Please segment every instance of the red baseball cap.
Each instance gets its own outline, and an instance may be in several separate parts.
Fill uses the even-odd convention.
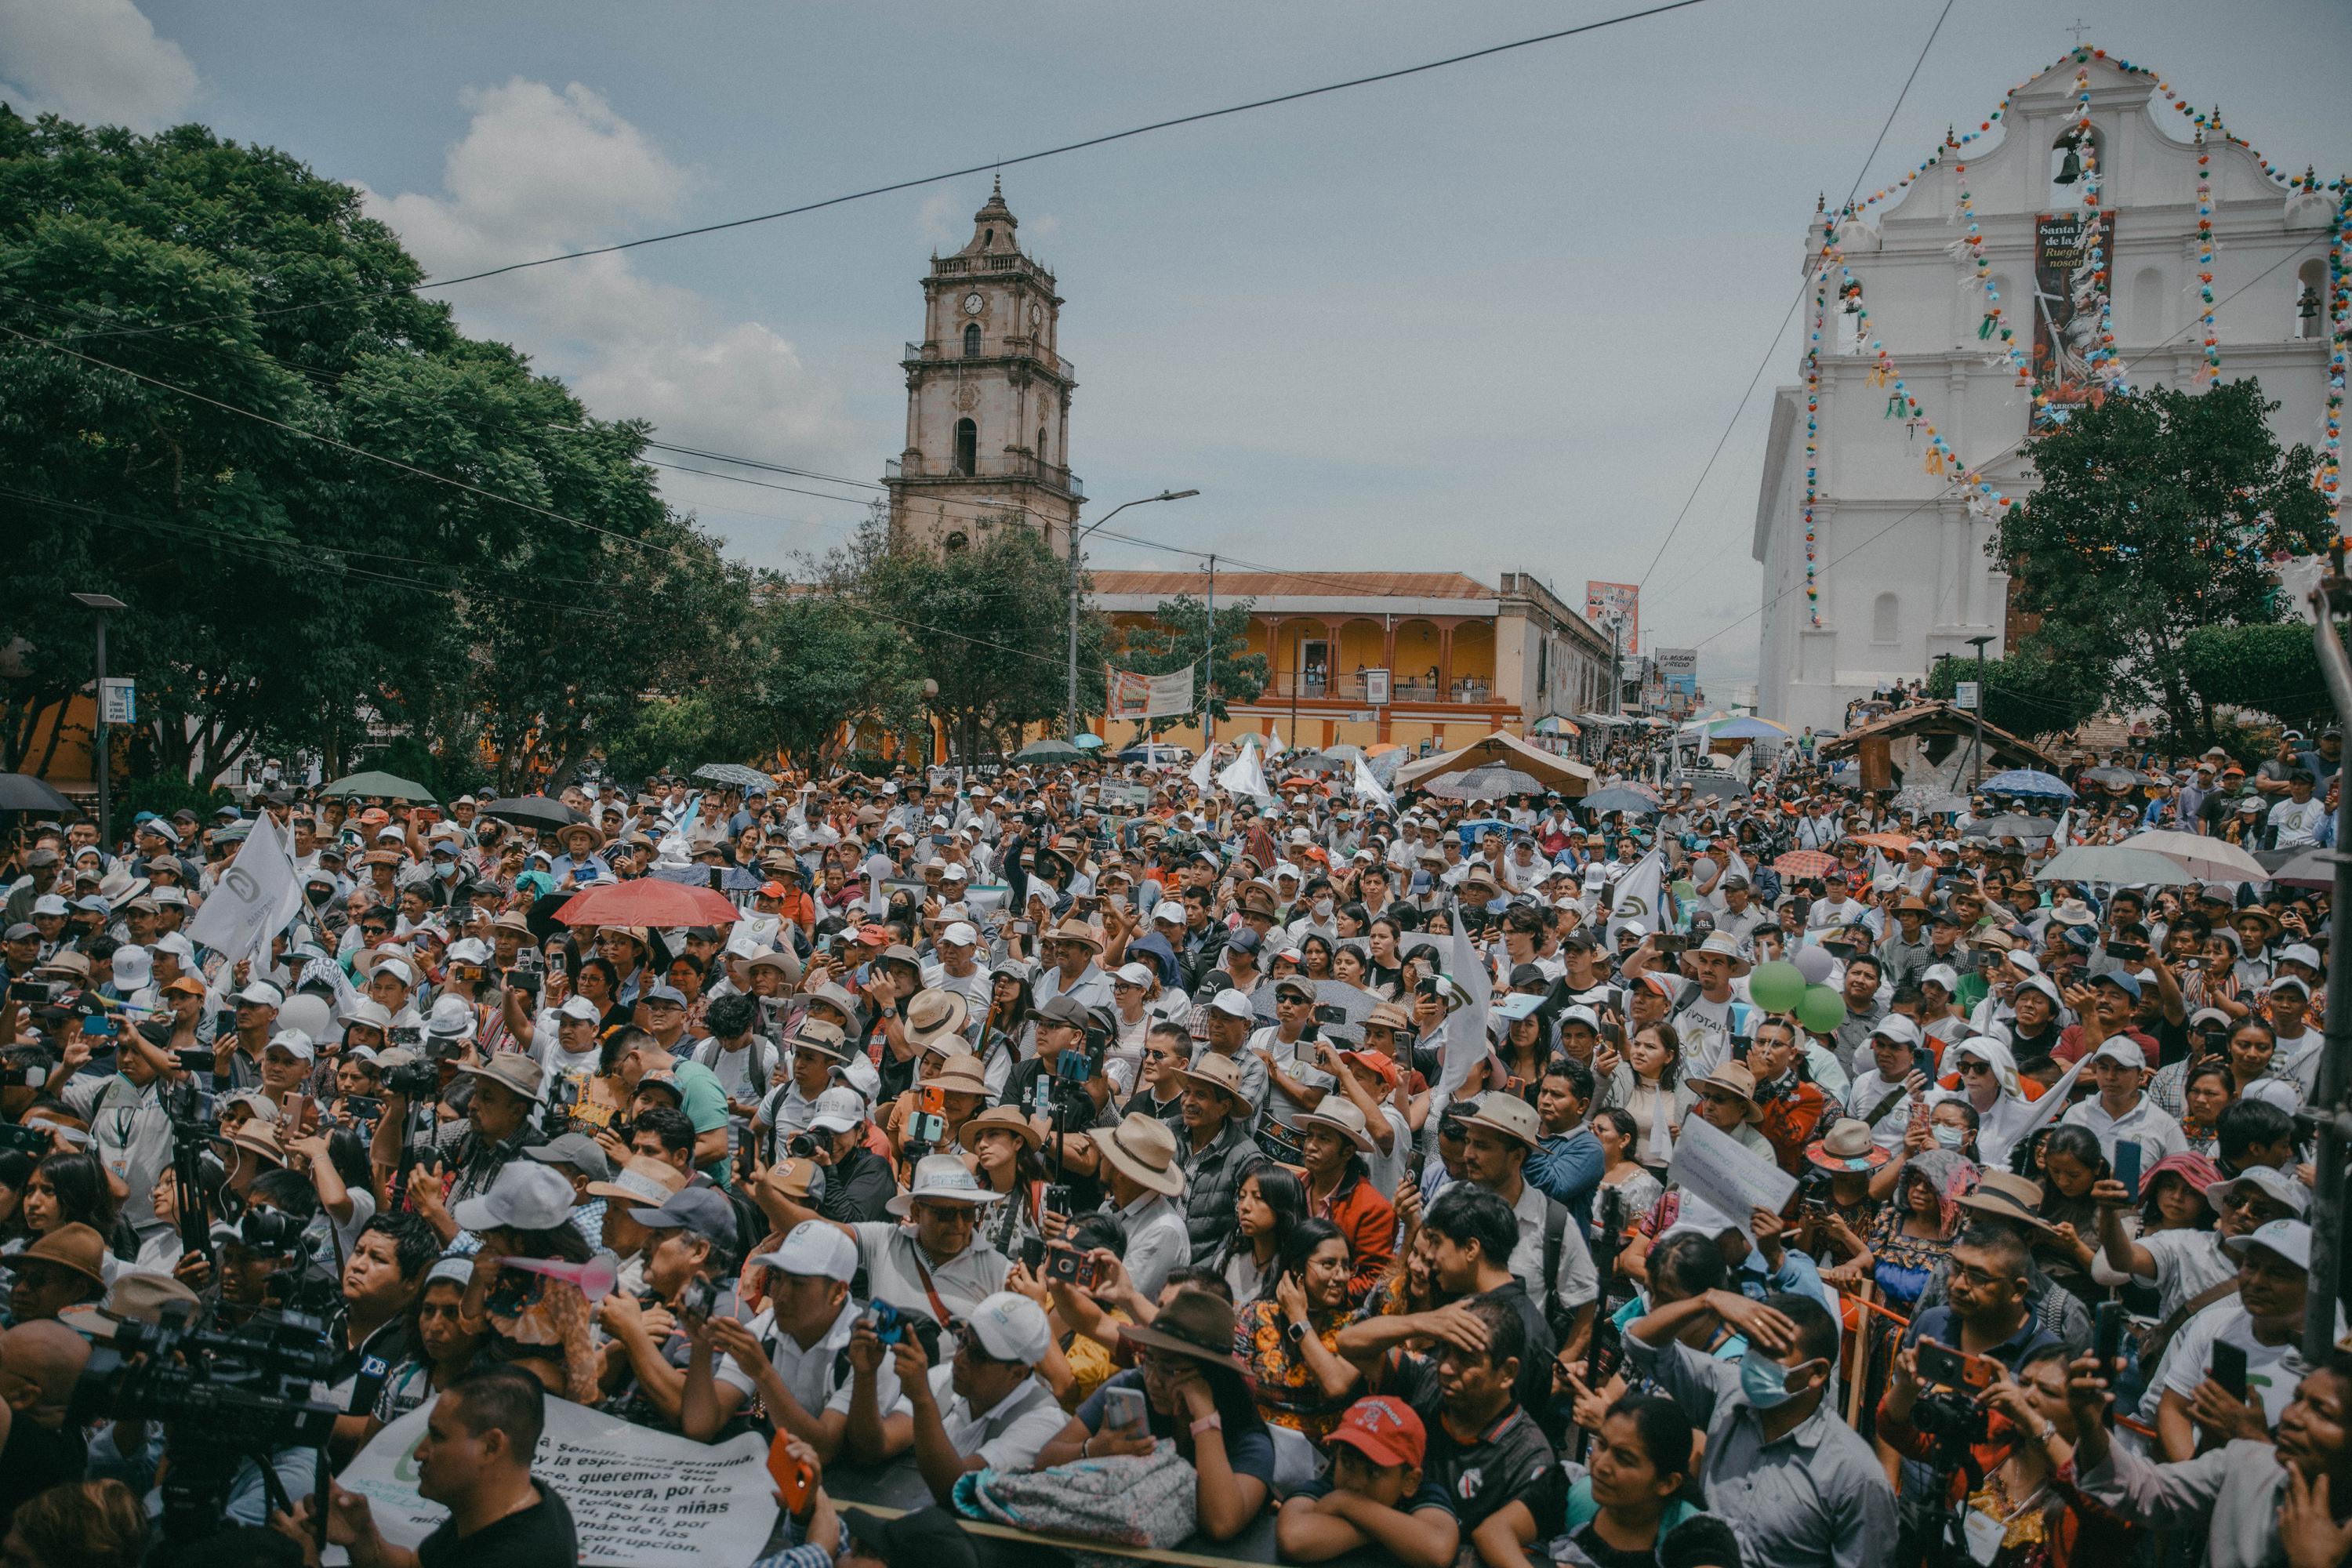
[[[1400,1079],[1400,1068],[1393,1059],[1377,1051],[1347,1050],[1340,1053],[1342,1060],[1352,1066],[1365,1068],[1372,1072],[1392,1088]]]
[[[1328,1444],[1349,1444],[1378,1466],[1422,1465],[1425,1449],[1425,1430],[1420,1417],[1403,1402],[1391,1396],[1370,1396],[1357,1400],[1326,1439]]]

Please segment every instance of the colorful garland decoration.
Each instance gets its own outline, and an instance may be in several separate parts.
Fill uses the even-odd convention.
[[[2352,358],[2352,277],[2347,277],[2347,251],[2352,248],[2352,181],[2338,181],[2339,205],[2328,258],[2329,314],[2331,335],[2324,440],[2316,485],[2328,500],[2339,538],[2343,537],[2341,485],[2343,415],[2348,358]]]
[[[2197,196],[2200,295],[2201,302],[2200,328],[2204,362],[2200,379],[2218,383],[2221,360],[2215,320],[2215,297],[2213,289],[2214,240],[2210,172],[2210,155],[2201,129],[2198,133],[2198,172]]]
[[[1815,629],[1820,626],[1815,516],[1818,467],[1818,405],[1820,383],[1820,358],[1827,312],[1826,268],[1817,270],[1815,279],[1815,309],[1805,363],[1806,393],[1805,490],[1802,514],[1805,552],[1805,588],[1810,623]]]
[[[2261,171],[2289,189],[2336,191],[2340,203],[2329,253],[2328,318],[2332,328],[2324,443],[2315,485],[2327,496],[2341,535],[2342,419],[2352,334],[2352,275],[2346,256],[2352,248],[2352,176],[2322,184],[2310,170],[2298,178],[2273,166],[2247,142],[2227,132],[2218,108],[2199,113],[2151,70],[2083,45],[2011,89],[1974,132],[1946,136],[1944,146],[1893,184],[1843,206],[1836,218],[1858,217],[1867,208],[1901,194],[1916,180],[1992,131],[2020,89],[2067,62],[2076,66],[2077,131],[2092,132],[2088,65],[2095,58],[2154,80],[2156,90],[2196,128],[2203,378],[2217,381],[2221,363],[2213,289],[2214,237],[2208,134],[2254,153]],[[1859,337],[1869,331],[1861,289],[1836,242],[1836,220],[1824,219],[1823,247],[1815,278],[1815,314],[1806,358],[1807,413],[1805,522],[1806,590],[1811,625],[1820,626],[1815,516],[1821,351],[1826,327],[1829,268],[1838,268],[1840,301],[1853,300]],[[1900,416],[1928,438],[1925,471],[1966,487],[1971,510],[1995,520],[2021,509],[2022,502],[2001,492],[1977,469],[1965,468],[1907,388],[1891,354],[1874,336],[1866,344],[1875,357],[1867,383],[1891,387],[1885,418]],[[2078,142],[2091,232],[2086,285],[2099,293],[2099,336],[2088,361],[2118,395],[2130,392],[2114,338],[2095,141],[2087,133]],[[1989,305],[1977,335],[2000,341],[2000,355],[2015,369],[2021,387],[2032,385],[2031,357],[2019,344],[1990,278],[1962,158],[1955,165],[1965,252],[1973,262]],[[2046,405],[2047,395],[2035,387],[2034,401]]]

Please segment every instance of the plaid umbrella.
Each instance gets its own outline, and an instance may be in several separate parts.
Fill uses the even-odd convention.
[[[1819,851],[1800,849],[1786,852],[1772,862],[1773,868],[1782,876],[1801,879],[1825,877],[1838,870],[1838,863],[1832,856]]]

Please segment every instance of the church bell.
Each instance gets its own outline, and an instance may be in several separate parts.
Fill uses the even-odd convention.
[[[2067,144],[2064,157],[2059,172],[2054,177],[2054,183],[2060,184],[2074,184],[2081,179],[2083,172],[2076,143],[2071,141]]]

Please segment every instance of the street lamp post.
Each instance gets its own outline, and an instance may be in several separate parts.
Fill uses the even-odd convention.
[[[124,603],[112,595],[96,593],[74,593],[71,597],[92,612],[95,630],[93,698],[94,773],[98,800],[98,827],[101,854],[112,855],[113,847],[110,831],[110,750],[106,715],[106,615],[128,608]]]
[[[1170,490],[1122,503],[1097,521],[1082,528],[1072,526],[1069,551],[1066,731],[1068,740],[1075,746],[1078,716],[1078,688],[1077,659],[1081,560],[1083,540],[1131,505],[1174,500],[1198,496],[1197,488],[1177,491]]]
[[[1984,760],[1984,710],[1987,695],[1985,681],[1985,647],[1993,638],[1989,634],[1966,639],[1976,651],[1977,671],[1977,699],[1974,710],[1975,735],[1970,772],[1970,790],[1982,777]]]

